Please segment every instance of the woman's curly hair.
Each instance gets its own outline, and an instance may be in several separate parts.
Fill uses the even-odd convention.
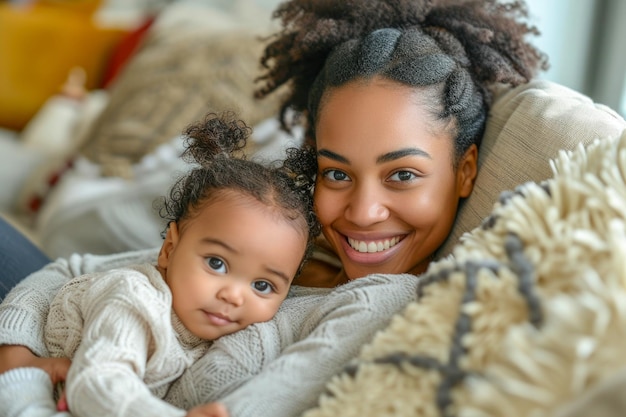
[[[317,167],[314,154],[308,149],[289,149],[287,159],[277,166],[264,165],[247,159],[243,151],[252,130],[232,112],[219,113],[209,113],[204,120],[188,127],[185,132],[185,148],[182,158],[196,165],[175,182],[168,195],[155,202],[155,207],[168,224],[162,234],[164,238],[170,222],[179,222],[193,217],[206,202],[221,198],[224,192],[236,192],[253,198],[269,207],[277,208],[276,211],[307,237],[307,248],[303,263],[311,252],[314,238],[319,235],[321,229],[314,212],[312,192]]]
[[[259,78],[261,85],[256,92],[257,97],[265,97],[285,84],[289,89],[281,108],[281,121],[286,129],[299,120],[289,119],[287,109],[295,111],[296,116],[305,115],[307,119],[307,142],[314,143],[316,113],[325,90],[358,79],[382,77],[420,89],[424,103],[444,126],[452,126],[457,157],[462,155],[472,143],[480,144],[487,114],[492,99],[490,86],[499,83],[515,86],[531,79],[538,70],[547,68],[547,57],[526,41],[526,36],[539,34],[537,29],[524,22],[528,15],[524,1],[472,0],[293,0],[282,3],[272,15],[282,22],[282,30],[270,37],[261,59],[265,71]]]

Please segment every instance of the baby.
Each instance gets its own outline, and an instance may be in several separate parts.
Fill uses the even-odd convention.
[[[45,329],[46,344],[52,357],[44,368],[18,368],[3,374],[5,378],[13,373],[33,373],[30,389],[8,406],[10,415],[27,416],[34,412],[38,415],[60,416],[69,414],[57,411],[52,392],[53,382],[66,379],[64,396],[59,403],[59,410],[68,407],[73,416],[209,416],[211,404],[184,411],[162,401],[172,382],[209,349],[212,340],[245,328],[254,323],[268,321],[275,315],[312,248],[312,240],[320,231],[313,211],[312,190],[316,165],[314,156],[303,150],[300,158],[290,158],[290,166],[268,167],[239,157],[251,130],[229,112],[222,115],[209,114],[205,120],[186,129],[187,146],[183,156],[198,164],[175,183],[167,198],[160,201],[160,213],[168,222],[156,265],[144,264],[81,276],[70,281],[62,288],[52,303]],[[69,363],[61,357],[72,359],[66,378],[64,368]]]

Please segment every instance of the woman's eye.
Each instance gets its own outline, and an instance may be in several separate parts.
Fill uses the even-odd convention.
[[[227,272],[225,263],[221,258],[215,257],[208,257],[206,261],[208,266],[212,269],[219,273],[223,274]]]
[[[350,179],[346,173],[338,170],[331,169],[323,172],[323,176],[328,179],[332,181],[349,181]]]
[[[273,287],[269,282],[265,281],[256,281],[252,283],[252,285],[253,289],[258,292],[262,294],[269,294],[273,291]]]
[[[389,178],[391,181],[404,182],[410,181],[415,179],[418,176],[412,172],[408,171],[397,171],[397,172],[390,176]]]

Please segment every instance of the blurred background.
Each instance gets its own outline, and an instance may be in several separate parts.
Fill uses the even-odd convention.
[[[622,116],[626,116],[626,46],[624,42],[626,38],[626,0],[527,0],[532,22],[538,27],[542,34],[535,42],[538,47],[549,55],[551,68],[543,77],[560,83],[590,96],[594,101],[605,104],[619,112]]]
[[[143,31],[164,7],[179,0],[0,0],[0,128],[21,131],[47,99],[59,91],[67,79],[72,67],[78,66],[85,70],[84,83],[88,90],[108,87],[136,46]],[[551,69],[542,76],[581,92],[626,116],[626,52],[621,40],[626,39],[626,0],[527,0],[532,21],[542,33],[535,43],[550,56]],[[269,11],[280,0],[250,0],[246,2],[227,0],[195,0],[226,9],[246,4],[261,6]],[[269,12],[256,17],[269,20]]]
[[[180,133],[191,122],[203,116],[208,109],[234,109],[255,129],[248,152],[273,159],[301,137],[283,132],[277,125],[278,93],[260,103],[252,99],[262,46],[258,39],[275,31],[278,23],[269,19],[279,0],[0,0],[0,215],[10,220],[36,241],[50,257],[64,256],[75,251],[101,253],[157,246],[160,242],[161,219],[152,211],[152,203],[182,167]],[[626,117],[626,54],[622,43],[626,36],[626,0],[527,0],[530,24],[537,26],[542,34],[532,40],[549,57],[551,68],[539,76],[584,94]]]

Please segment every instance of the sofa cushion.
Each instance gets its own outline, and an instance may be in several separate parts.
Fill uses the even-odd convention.
[[[473,193],[461,206],[451,234],[438,253],[438,257],[447,256],[463,234],[479,226],[481,222],[491,211],[501,192],[511,190],[527,181],[540,181],[551,177],[550,159],[556,157],[560,149],[572,150],[580,144],[585,145],[597,138],[618,137],[626,128],[626,121],[609,107],[595,103],[587,96],[556,83],[544,80],[534,80],[526,84],[510,89],[503,87],[496,91],[494,102],[489,115],[485,133],[479,152],[479,170]]]

